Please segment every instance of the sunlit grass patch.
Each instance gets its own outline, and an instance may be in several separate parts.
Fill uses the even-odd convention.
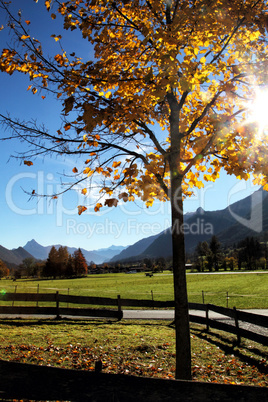
[[[93,371],[97,360],[102,360],[103,373],[120,373],[143,376],[166,378],[175,378],[175,354],[174,329],[165,322],[147,321],[124,321],[118,322],[54,320],[39,321],[35,320],[0,320],[0,358],[7,360]],[[203,326],[193,325],[191,331],[193,379],[203,381],[268,386],[267,348],[249,341],[243,341],[242,347],[233,347],[235,337],[220,331],[205,332]]]
[[[28,280],[22,279],[15,282],[11,280],[3,280],[0,282],[2,291],[7,292],[13,292],[54,293],[58,291],[63,294],[117,298],[118,294],[122,298],[128,298],[166,301],[174,299],[173,280],[173,275],[169,270],[164,272],[155,274],[151,277],[147,277],[144,273],[128,274],[124,273],[110,274],[90,275],[84,278],[48,280]],[[187,275],[187,284],[189,301],[199,303],[205,302],[226,307],[227,305],[232,308],[234,306],[239,309],[262,308],[268,308],[267,282],[268,278],[268,273],[217,274],[213,275],[209,274],[200,275],[196,274]]]

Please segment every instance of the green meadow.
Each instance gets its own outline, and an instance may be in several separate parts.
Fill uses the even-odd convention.
[[[0,359],[21,362],[93,371],[95,362],[101,359],[104,373],[125,374],[150,377],[175,378],[175,345],[174,328],[169,322],[128,320],[114,321],[105,320],[37,319],[5,319],[0,319]],[[194,380],[211,382],[267,386],[267,348],[243,338],[240,346],[235,346],[236,336],[216,330],[206,331],[203,325],[191,324],[192,372]],[[130,274],[114,274],[94,275],[84,278],[57,280],[30,280],[22,279],[15,282],[5,279],[0,282],[2,292],[38,292],[42,293],[58,291],[63,294],[115,297],[120,294],[121,298],[131,298],[165,300],[173,300],[173,276],[168,272],[158,273],[151,277],[146,277],[144,273]],[[268,272],[249,274],[187,274],[189,301],[202,303],[204,297],[205,302],[226,306],[227,301],[226,296],[228,291],[228,307],[247,308],[268,308],[267,284]]]
[[[143,273],[126,274],[126,273],[90,275],[84,278],[47,280],[38,280],[22,279],[14,281],[7,279],[2,279],[0,283],[2,292],[32,292],[49,293],[57,291],[63,294],[107,297],[116,298],[118,294],[123,298],[166,300],[173,300],[173,277],[171,271],[165,271],[162,273],[156,273],[152,277],[148,277]],[[187,282],[189,302],[206,303],[210,303],[222,306],[241,308],[268,308],[268,294],[267,290],[268,278],[268,272],[259,273],[226,274],[187,274]]]

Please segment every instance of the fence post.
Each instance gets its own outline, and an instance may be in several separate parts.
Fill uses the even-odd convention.
[[[228,290],[226,293],[226,297],[227,309],[228,307],[228,303],[229,299]]]
[[[122,320],[121,319],[123,316],[121,306],[121,300],[120,295],[117,296],[118,312],[118,320]]]
[[[154,301],[153,290],[151,290],[151,296],[153,305],[152,307],[154,310]]]
[[[210,305],[206,304],[206,329],[208,333],[209,331],[209,306]]]
[[[95,373],[97,374],[101,373],[102,369],[102,362],[103,361],[99,360],[95,362]]]
[[[15,285],[14,295],[15,294],[16,294],[17,289],[17,285]],[[14,305],[14,299],[12,302],[12,308]]]
[[[39,283],[37,286],[37,296],[39,293]],[[38,296],[37,298],[36,307],[38,307]]]
[[[204,295],[204,291],[202,289],[202,300],[203,304],[205,304]]]
[[[239,325],[238,314],[236,308],[237,307],[233,307],[234,315],[235,324],[236,328],[237,340],[237,345],[239,346],[241,342],[241,338],[240,334]]]
[[[59,319],[60,319],[60,315],[59,304],[59,291],[56,291],[56,318]]]

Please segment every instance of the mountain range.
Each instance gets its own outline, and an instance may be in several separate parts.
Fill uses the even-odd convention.
[[[268,193],[261,188],[249,196],[230,205],[226,208],[222,210],[212,211],[206,211],[199,207],[195,213],[191,213],[185,214],[184,220],[185,224],[185,248],[187,253],[192,253],[197,245],[201,241],[209,241],[214,234],[224,246],[231,245],[240,241],[247,237],[254,236],[254,237],[262,235],[268,231]],[[128,247],[120,253],[112,258],[110,262],[119,262],[135,260],[141,260],[145,258],[171,257],[172,253],[172,244],[171,227],[158,235],[143,239]]]
[[[38,260],[46,260],[52,246],[43,246],[38,243],[34,239],[27,242],[26,246],[10,250],[0,245],[0,260],[4,261],[9,267],[17,266],[22,263],[25,258],[34,258]],[[121,252],[125,247],[121,246],[111,246],[108,248],[103,248],[96,250],[91,251],[83,249],[81,250],[85,257],[88,263],[93,262],[97,264],[100,264],[111,259],[115,255]],[[69,253],[73,254],[76,248],[72,247],[67,247]],[[61,245],[58,244],[54,246],[58,249]]]
[[[121,246],[114,246],[114,245],[107,248],[103,248],[96,250],[91,251],[81,248],[83,254],[88,263],[92,261],[97,264],[100,264],[111,259],[115,255],[121,252],[125,247]],[[26,244],[23,248],[35,258],[43,260],[47,259],[49,253],[52,246],[53,245],[44,247],[38,243],[33,239]],[[69,254],[73,254],[77,248],[71,247],[67,247]],[[58,244],[53,246],[57,249],[62,245]]]
[[[4,261],[7,265],[8,267],[12,267],[17,266],[25,259],[28,258],[32,258],[32,255],[27,252],[23,247],[20,247],[16,249],[10,250],[0,245],[0,260]]]
[[[214,234],[224,246],[231,245],[251,236],[259,237],[267,232],[268,234],[268,193],[261,188],[249,196],[232,204],[225,209],[213,211],[206,211],[200,207],[194,212],[188,213],[184,215],[185,229],[185,247],[187,253],[192,253],[197,245],[201,241],[209,241]],[[81,249],[88,263],[92,261],[97,264],[105,262],[119,262],[139,260],[146,258],[171,257],[172,253],[172,244],[171,227],[159,234],[142,239],[128,247],[116,246],[89,251],[90,250]],[[43,246],[39,244],[33,239],[24,246],[16,249],[10,250],[0,246],[0,258],[10,266],[19,265],[26,258],[33,257],[39,260],[46,260],[52,246]],[[68,252],[72,255],[77,248],[68,247]],[[54,247],[60,248],[59,243]]]

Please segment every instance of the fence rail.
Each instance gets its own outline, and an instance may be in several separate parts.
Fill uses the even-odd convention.
[[[113,401],[144,402],[182,402],[229,401],[233,400],[237,402],[265,401],[267,397],[267,390],[263,387],[227,384],[208,383],[204,382],[142,377],[121,374],[97,373],[81,370],[75,370],[21,363],[4,361],[0,360],[0,392],[2,400],[58,400],[82,402],[87,401],[109,402]]]
[[[139,300],[137,299],[122,299],[118,294],[117,298],[78,296],[62,294],[57,293],[10,293],[0,294],[0,302],[12,302],[12,305],[0,305],[0,314],[17,315],[55,315],[56,317],[65,316],[75,316],[101,318],[114,318],[119,320],[123,318],[122,307],[159,308],[174,308],[174,301]],[[190,313],[190,321],[192,322],[206,325],[207,330],[213,328],[225,331],[236,335],[238,344],[240,343],[241,337],[249,339],[264,345],[268,345],[268,331],[266,335],[258,333],[254,330],[246,329],[241,327],[241,323],[243,322],[263,328],[268,328],[268,317],[239,310],[227,308],[210,304],[189,303],[189,309],[203,312],[204,316],[194,314]],[[211,311],[220,314],[224,320],[226,318],[233,320],[234,325],[218,320],[212,319],[208,316]],[[14,302],[36,302],[35,306],[31,305],[25,306],[14,306]],[[55,303],[55,306],[40,306],[39,303]],[[91,307],[69,307],[69,304],[87,306]],[[93,308],[90,306],[105,306],[105,308]],[[67,303],[67,307],[59,305],[63,303]],[[116,308],[110,309],[111,305]]]

